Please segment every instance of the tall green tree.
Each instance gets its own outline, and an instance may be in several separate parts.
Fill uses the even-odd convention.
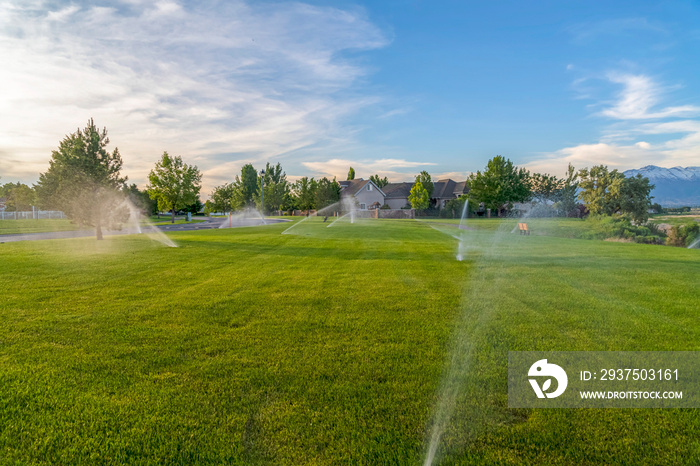
[[[434,190],[434,185],[431,179],[430,174],[426,171],[421,171],[419,175],[416,178],[416,182],[420,181],[420,182],[423,187],[428,193],[428,198],[430,199]]]
[[[590,168],[584,168],[579,171],[579,183],[580,191],[578,197],[586,206],[591,213],[602,215],[611,215],[619,211],[621,207],[621,197],[624,180],[624,175],[616,170],[610,171],[607,166],[601,165]]]
[[[355,178],[355,171],[353,167],[350,167],[349,170],[347,177],[347,180],[354,180]]]
[[[193,204],[197,201],[201,186],[201,174],[196,166],[185,164],[180,156],[172,157],[165,151],[148,176],[149,182],[147,189],[150,197],[158,202],[158,207],[162,210],[171,211],[171,222],[174,223],[176,211]]]
[[[254,196],[259,190],[258,186],[259,178],[256,170],[252,164],[247,164],[242,167],[240,176],[236,176],[234,184],[231,206],[234,210],[239,210],[248,207],[252,207],[254,204]]]
[[[32,206],[36,205],[36,193],[34,189],[23,183],[18,182],[16,183],[7,183],[0,186],[0,197],[5,197],[5,211],[27,211],[32,210]]]
[[[647,178],[638,174],[636,177],[627,178],[621,173],[616,170],[609,170],[607,166],[600,165],[587,169],[582,169],[579,173],[579,185],[580,189],[579,197],[592,214],[611,215],[618,213],[626,215],[639,224],[647,221],[649,216],[648,211],[651,206],[651,198],[650,194],[654,187]]]
[[[511,209],[514,202],[526,202],[530,197],[529,174],[527,170],[515,167],[511,161],[499,155],[489,160],[483,173],[479,171],[471,175],[468,181],[470,198],[483,203],[485,207],[497,211],[499,215],[501,208]]]
[[[557,178],[556,176],[547,174],[533,173],[530,178],[530,183],[532,199],[542,204],[546,204],[554,202],[557,193],[563,185],[562,181]]]
[[[123,191],[129,200],[144,214],[149,216],[157,213],[157,202],[151,199],[147,191],[143,191],[138,189],[137,185],[132,183],[131,185],[124,185]]]
[[[416,181],[416,182],[411,189],[408,199],[412,207],[417,210],[424,210],[428,208],[430,198],[427,190],[425,189],[420,181]]]
[[[216,186],[210,196],[212,204],[210,207],[215,210],[212,211],[225,213],[231,211],[236,201],[236,183],[227,183],[223,185]]]
[[[560,216],[568,216],[572,214],[578,205],[577,193],[579,184],[578,181],[578,173],[571,163],[568,166],[566,178],[562,179],[560,189],[555,194],[556,207]]]
[[[335,203],[337,203],[340,199],[340,195],[341,187],[334,177],[332,181],[325,177],[318,180],[315,198],[316,209],[322,209]]]
[[[388,184],[388,177],[380,178],[378,174],[374,175],[370,176],[370,180],[376,185],[380,188],[382,188]]]
[[[99,130],[90,118],[86,127],[66,136],[59,144],[58,149],[52,152],[49,169],[40,175],[39,181],[35,187],[40,205],[46,208],[61,210],[70,218],[80,224],[94,227],[97,240],[102,240],[102,227],[111,228],[125,220],[126,209],[120,209],[119,205],[123,202],[123,196],[119,193],[127,178],[120,175],[123,162],[117,147],[110,153],[105,149],[109,142],[106,128]]]
[[[648,178],[644,177],[639,173],[634,177],[625,177],[621,193],[620,210],[627,215],[634,221],[639,224],[644,223],[648,220],[653,197],[649,195],[655,186],[651,184]]]
[[[290,201],[290,185],[286,178],[286,173],[284,172],[280,163],[273,166],[267,163],[265,168],[263,177],[260,177],[258,181],[258,190],[254,195],[254,201],[256,205],[261,211],[266,212],[277,210],[284,210]],[[261,191],[263,187],[262,179],[264,178],[264,207],[262,203]]]
[[[300,210],[307,211],[314,209],[316,206],[316,192],[318,185],[314,178],[302,177],[295,182],[292,186],[293,197],[295,206]]]

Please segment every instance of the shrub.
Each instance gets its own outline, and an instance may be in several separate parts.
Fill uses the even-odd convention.
[[[606,216],[600,215],[591,215],[586,220],[589,224],[590,230],[582,234],[583,237],[589,239],[606,239],[613,238],[624,239],[645,244],[663,244],[662,234],[656,225],[652,224],[640,225],[634,225],[628,217],[621,215]]]
[[[666,239],[666,244],[671,246],[682,247],[686,247],[692,244],[700,235],[700,224],[693,222],[689,222],[689,223],[672,226]]]

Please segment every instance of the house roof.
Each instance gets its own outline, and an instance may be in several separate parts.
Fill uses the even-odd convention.
[[[443,179],[445,180],[440,180],[434,183],[433,186],[432,198],[436,199],[443,198],[450,198],[450,199],[454,197],[454,193],[456,182],[450,179]]]
[[[454,193],[455,197],[459,197],[460,195],[465,194],[468,192],[468,188],[466,185],[466,180],[464,181],[455,183],[455,188]]]
[[[410,182],[401,182],[399,183],[389,183],[382,188],[386,198],[406,198],[410,195],[410,191],[414,183]]]
[[[385,195],[385,191],[376,186],[376,184],[370,180],[365,180],[361,178],[359,179],[339,181],[341,188],[341,196],[355,195],[361,191],[369,182],[383,195]]]

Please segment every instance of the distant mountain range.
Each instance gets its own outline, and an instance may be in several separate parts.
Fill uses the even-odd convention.
[[[700,205],[700,167],[681,167],[665,168],[652,165],[648,165],[639,169],[632,169],[623,172],[625,176],[630,177],[640,174],[648,178],[655,187],[651,194],[655,198],[651,201],[668,207],[679,206],[696,206]]]

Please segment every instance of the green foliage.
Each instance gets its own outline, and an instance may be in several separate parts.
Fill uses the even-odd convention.
[[[502,208],[511,209],[514,202],[525,202],[530,198],[529,173],[524,169],[515,167],[511,161],[499,155],[489,160],[486,169],[483,173],[479,171],[471,175],[468,181],[469,189],[469,197],[477,202],[483,203],[485,207],[499,213]]]
[[[661,214],[665,212],[665,209],[658,203],[653,203],[650,208],[655,214]]]
[[[264,172],[264,206],[262,206],[262,198],[261,194],[263,185],[263,177],[259,177],[257,192],[254,194],[253,199],[257,207],[264,212],[269,212],[275,210],[286,210],[291,201],[290,194],[290,185],[286,178],[286,173],[283,171],[280,162],[273,166],[267,163]]]
[[[616,170],[609,171],[607,166],[601,165],[588,169],[580,169],[579,176],[580,198],[592,214],[611,215],[617,213],[624,213],[629,215],[636,223],[645,223],[649,216],[648,211],[651,205],[650,191],[655,187],[647,179],[639,174],[635,177],[627,178],[621,173]]]
[[[568,217],[571,216],[575,216],[573,214],[577,209],[578,202],[577,193],[579,186],[578,177],[578,173],[575,169],[572,164],[569,164],[567,170],[567,174],[565,179],[561,180],[560,186],[554,197],[555,205],[559,215]]]
[[[563,180],[559,180],[556,176],[547,174],[533,173],[530,178],[530,183],[532,199],[539,203],[546,204],[553,203],[564,184]]]
[[[440,217],[445,218],[461,218],[462,212],[463,212],[464,204],[468,199],[468,195],[463,195],[458,198],[450,200],[446,202],[444,207],[440,211]],[[469,214],[473,213],[478,206],[475,202],[468,205]]]
[[[433,189],[434,191],[434,185],[431,179],[430,174],[426,171],[421,171],[416,178],[416,182],[420,182],[423,187],[428,193],[428,199],[432,198]]]
[[[628,177],[623,180],[623,185],[621,193],[620,207],[620,211],[629,215],[633,221],[641,224],[647,221],[649,217],[649,210],[651,207],[651,198],[650,194],[655,185],[650,184],[649,179],[639,174],[635,177]]]
[[[180,156],[174,157],[169,156],[165,151],[161,158],[156,164],[155,168],[148,174],[149,184],[147,190],[150,197],[158,202],[158,209],[172,212],[171,222],[175,223],[175,212],[196,202],[201,188],[201,174],[196,166],[190,166],[184,163]]]
[[[211,200],[207,200],[204,205],[204,209],[203,211],[205,215],[209,216],[213,213],[217,211],[215,205]]]
[[[0,198],[5,198],[5,210],[9,212],[16,211],[30,211],[36,203],[36,193],[34,189],[23,183],[18,182],[16,183],[7,183],[3,185],[0,185]]]
[[[670,230],[666,239],[666,244],[671,246],[682,247],[688,247],[700,237],[700,224],[696,222],[688,222],[688,223],[673,225]]]
[[[355,171],[353,167],[350,167],[349,170],[347,177],[347,180],[354,180],[355,178]]]
[[[340,197],[341,186],[334,178],[332,181],[324,177],[318,181],[315,196],[315,203],[316,209],[322,209],[339,201]]]
[[[588,228],[583,232],[582,237],[589,239],[610,239],[614,238],[632,241],[639,243],[652,244],[663,244],[663,234],[655,226],[639,225],[633,224],[628,216],[622,215],[594,215],[589,216],[586,220]]]
[[[252,207],[254,204],[254,198],[257,193],[259,193],[259,178],[256,170],[252,164],[247,164],[242,167],[240,177],[237,176],[232,188],[233,190],[230,203],[230,207],[235,210],[239,210],[248,207]],[[227,209],[223,211],[229,211]]]
[[[241,185],[239,180],[239,184],[233,183],[227,183],[223,185],[216,186],[210,196],[212,212],[219,212],[226,213],[231,211],[234,205],[238,205],[237,187]],[[244,196],[240,196],[242,199]]]
[[[586,168],[579,170],[579,186],[581,189],[579,197],[589,210],[591,214],[606,215],[611,215],[620,211],[621,195],[624,175],[616,170],[609,171],[607,166],[599,165],[590,169]]]
[[[388,177],[380,178],[378,174],[374,175],[370,176],[370,180],[378,187],[381,189],[382,188],[388,184]]]
[[[308,211],[316,208],[316,194],[318,183],[313,178],[303,177],[295,182],[292,186],[292,192],[293,202],[297,209],[304,211]]]
[[[40,175],[39,181],[35,187],[40,206],[47,209],[61,210],[71,219],[79,224],[95,227],[96,239],[102,239],[102,227],[117,227],[128,212],[117,207],[124,201],[118,193],[128,178],[119,176],[123,163],[117,147],[111,154],[106,150],[109,140],[106,129],[100,131],[90,118],[86,127],[67,136],[60,142],[58,150],[53,150],[48,171]]]
[[[145,215],[149,216],[157,214],[158,210],[157,206],[157,202],[151,199],[147,191],[142,191],[138,189],[137,185],[132,183],[131,185],[124,185],[123,191],[131,202]]]
[[[428,192],[422,185],[421,181],[416,181],[416,182],[411,189],[408,199],[413,209],[419,210],[424,210],[428,208],[429,204],[429,196]]]

